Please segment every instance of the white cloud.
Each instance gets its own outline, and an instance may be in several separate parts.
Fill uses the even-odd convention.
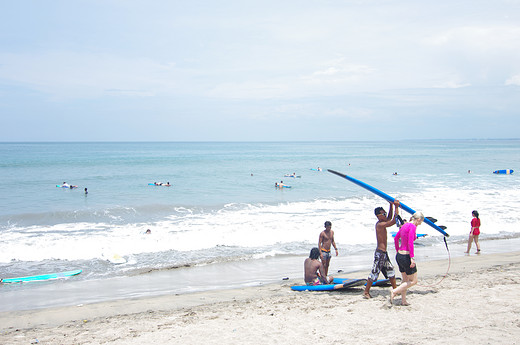
[[[321,86],[329,84],[335,84],[337,87],[340,84],[349,84],[354,85],[359,83],[372,76],[375,73],[376,69],[367,65],[351,63],[345,63],[342,58],[340,61],[335,62],[324,68],[313,72],[311,74],[301,77],[302,81],[310,85]]]
[[[95,98],[110,94],[149,97],[165,90],[183,92],[182,73],[175,69],[175,63],[161,64],[147,58],[127,58],[104,54],[95,54],[68,52],[48,52],[37,54],[0,54],[0,59],[2,66],[0,70],[0,79],[19,85],[23,85],[48,94],[55,99],[70,99]]]
[[[492,54],[504,52],[514,52],[517,57],[519,53],[517,48],[520,41],[520,25],[504,25],[490,26],[485,24],[481,26],[463,26],[455,27],[436,33],[425,38],[423,43],[439,47],[443,47],[450,46],[459,50],[465,50],[470,49],[469,53],[478,53]]]
[[[472,86],[471,85],[470,83],[461,83],[460,81],[456,80],[447,80],[445,81],[436,83],[431,87],[435,88],[439,88],[454,89],[460,88]]]
[[[10,34],[0,36],[0,103],[5,104],[0,113],[6,113],[5,109],[16,109],[20,99],[43,113],[67,112],[76,107],[86,114],[109,104],[111,115],[122,111],[138,123],[143,109],[173,117],[185,114],[202,119],[213,115],[211,109],[230,116],[267,119],[267,123],[289,116],[304,117],[297,125],[312,131],[321,124],[320,117],[330,117],[352,123],[391,113],[403,120],[405,111],[418,117],[449,109],[467,109],[468,98],[452,96],[463,94],[481,100],[478,109],[496,115],[495,108],[514,113],[518,107],[514,88],[504,85],[520,85],[520,9],[510,0],[490,2],[465,0],[454,5],[451,1],[421,2],[410,0],[361,0],[312,2],[267,0],[242,2],[233,0],[210,3],[158,1],[151,6],[142,6],[133,2],[106,2],[94,0],[80,10],[72,1],[67,7],[71,16],[63,16],[59,5],[41,5],[28,17],[23,5],[15,1],[8,2],[18,15],[0,22],[0,27]],[[19,110],[20,118],[35,112]]]
[[[506,79],[505,85],[515,85],[520,86],[520,74],[518,74],[513,76],[507,80]]]

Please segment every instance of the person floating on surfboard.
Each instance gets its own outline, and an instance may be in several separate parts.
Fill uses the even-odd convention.
[[[333,277],[328,277],[325,273],[323,265],[320,260],[320,250],[316,247],[311,249],[309,257],[305,259],[304,264],[304,278],[306,285],[318,285],[331,284],[333,280]]]
[[[324,223],[325,229],[320,233],[319,238],[318,247],[320,251],[320,255],[321,259],[324,269],[325,276],[327,276],[330,262],[331,258],[331,244],[334,248],[337,256],[338,256],[338,250],[334,240],[334,233],[331,229],[332,225],[330,221],[327,221]]]
[[[377,245],[374,255],[374,260],[372,269],[369,275],[365,290],[364,291],[364,298],[370,299],[371,295],[369,294],[372,283],[378,279],[379,273],[382,273],[390,282],[394,289],[397,288],[394,268],[389,258],[387,251],[387,228],[396,224],[396,219],[393,215],[393,209],[395,204],[395,215],[398,216],[399,205],[399,201],[396,200],[392,203],[391,201],[388,213],[381,207],[377,207],[374,211],[378,220],[375,225]]]

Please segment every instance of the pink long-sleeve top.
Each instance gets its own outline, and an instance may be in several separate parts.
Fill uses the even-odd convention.
[[[394,240],[396,251],[407,251],[410,253],[410,257],[413,258],[414,256],[414,242],[416,238],[416,226],[412,222],[408,222],[402,226],[396,235]]]

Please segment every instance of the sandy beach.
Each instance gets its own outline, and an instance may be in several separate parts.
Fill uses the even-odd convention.
[[[442,279],[448,268],[448,260],[418,263],[419,285],[412,288],[407,296],[411,306],[401,306],[399,298],[390,305],[388,288],[372,288],[372,300],[363,300],[361,287],[339,292],[294,292],[289,287],[301,281],[293,280],[252,288],[124,300],[69,307],[0,313],[0,344],[162,344],[180,340],[185,344],[268,344],[291,343],[314,344],[318,342],[364,342],[394,344],[517,344],[520,338],[520,252],[509,253],[473,255],[452,259],[448,275]],[[348,277],[365,278],[367,272],[358,272]]]

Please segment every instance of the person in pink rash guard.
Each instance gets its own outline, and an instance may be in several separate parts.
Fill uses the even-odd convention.
[[[424,220],[424,216],[421,212],[417,212],[412,215],[411,222],[404,224],[394,238],[395,247],[397,252],[396,258],[402,277],[402,283],[396,288],[391,288],[390,297],[390,301],[393,305],[393,300],[396,295],[401,294],[403,307],[409,305],[406,299],[406,290],[417,283],[417,269],[414,256],[414,242],[416,238],[416,229]]]

